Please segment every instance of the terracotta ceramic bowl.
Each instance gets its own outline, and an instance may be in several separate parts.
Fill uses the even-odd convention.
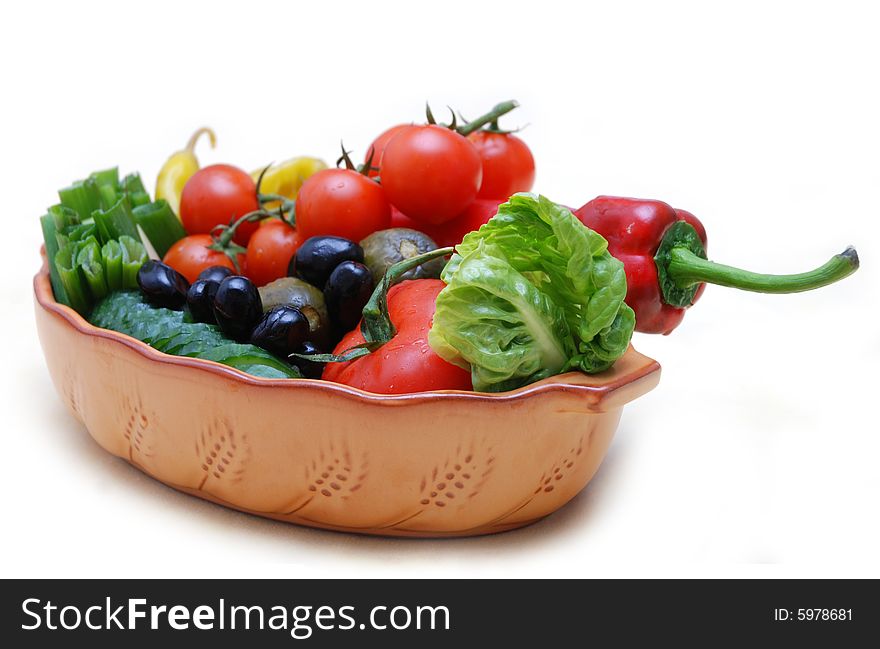
[[[213,362],[167,355],[125,335],[94,327],[69,308],[55,302],[45,266],[34,278],[36,321],[48,368],[60,397],[102,447],[165,484],[198,497],[253,514],[309,526],[368,534],[435,537],[489,534],[527,525],[557,510],[584,488],[602,461],[618,423],[623,405],[655,387],[661,374],[658,363],[630,349],[613,369],[595,377],[571,372],[502,394],[444,391],[391,396],[379,395],[320,380],[275,380],[256,378]]]

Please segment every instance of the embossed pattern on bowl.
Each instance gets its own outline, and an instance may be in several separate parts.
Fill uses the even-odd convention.
[[[311,380],[272,380],[253,377],[214,362],[166,355],[128,336],[92,326],[72,310],[54,301],[45,265],[34,279],[36,321],[48,368],[61,399],[103,448],[173,488],[248,513],[309,526],[359,533],[404,536],[460,536],[494,533],[526,525],[555,511],[581,491],[598,469],[615,432],[624,404],[651,390],[659,380],[659,364],[631,349],[611,370],[595,377],[572,372],[503,394],[443,391],[401,395],[376,395],[331,382]]]

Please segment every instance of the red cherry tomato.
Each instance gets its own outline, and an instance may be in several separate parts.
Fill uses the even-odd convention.
[[[321,378],[381,394],[398,394],[446,389],[472,390],[472,384],[469,372],[445,361],[435,354],[428,344],[427,339],[435,309],[436,297],[445,285],[441,280],[424,279],[405,281],[391,288],[387,295],[390,318],[397,330],[396,335],[376,352],[347,363],[327,363]],[[344,337],[333,352],[339,354],[353,346],[365,342],[359,326]]]
[[[478,194],[479,198],[496,198],[506,200],[514,193],[529,191],[533,186],[535,175],[535,163],[530,149],[521,139],[511,134],[494,133],[485,131],[477,131],[467,137],[478,150],[482,162],[483,176]]]
[[[287,275],[289,262],[297,250],[301,242],[298,231],[285,222],[274,218],[263,223],[251,237],[248,244],[246,256],[247,262],[247,275],[257,287],[263,286],[274,280]]]
[[[195,281],[204,269],[214,266],[223,266],[237,272],[231,260],[225,253],[208,248],[212,243],[212,238],[206,234],[194,234],[181,239],[171,246],[163,258],[163,262],[181,273],[191,283]]]
[[[419,230],[427,234],[429,229],[432,229],[431,226],[417,222],[404,214],[393,205],[391,207],[391,218],[389,226],[391,228],[407,228]]]
[[[373,232],[387,228],[390,222],[390,206],[381,185],[356,171],[347,169],[327,169],[318,172],[307,179],[298,192],[296,203],[296,224],[302,240],[319,235],[335,235],[358,242]]]
[[[391,127],[378,136],[373,142],[365,155],[364,164],[370,159],[371,150],[372,156],[371,167],[381,168],[381,163],[384,151],[387,144],[397,133],[412,125],[402,124]],[[380,175],[380,171],[372,169],[368,172],[370,177],[375,177]]]
[[[454,219],[438,226],[434,226],[429,236],[441,247],[454,246],[460,243],[466,234],[478,229],[492,218],[497,213],[499,205],[506,201],[506,199],[476,199],[465,211]]]
[[[240,217],[259,208],[255,184],[250,175],[242,170],[230,165],[218,164],[202,168],[187,181],[181,194],[180,215],[184,227],[189,234],[208,233],[217,225],[228,225]],[[241,245],[246,245],[251,235],[258,227],[258,223],[245,223],[236,229],[234,241]]]
[[[382,159],[381,180],[389,201],[411,218],[423,223],[438,224],[453,219],[465,209],[476,197],[482,178],[482,167],[479,154],[471,142],[456,132],[438,125],[408,126],[397,132],[385,146]]]
[[[499,206],[505,200],[495,199],[477,199],[466,208],[464,212],[455,218],[442,224],[434,225],[421,223],[410,218],[392,206],[391,228],[408,228],[420,231],[426,234],[437,243],[438,247],[454,246],[461,242],[465,235],[470,232],[478,229],[496,214]]]

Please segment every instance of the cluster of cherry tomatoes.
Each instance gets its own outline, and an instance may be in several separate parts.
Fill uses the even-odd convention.
[[[231,165],[220,164],[202,168],[187,181],[180,198],[180,217],[188,235],[168,250],[163,261],[193,282],[206,267],[225,266],[248,277],[259,287],[287,274],[289,263],[299,246],[311,236],[334,235],[358,242],[374,232],[395,227],[408,227],[425,233],[441,247],[459,243],[465,234],[485,223],[511,194],[532,189],[535,173],[534,159],[527,145],[515,135],[497,128],[497,112],[492,122],[475,129],[467,123],[463,126],[433,124],[403,124],[391,127],[374,140],[361,167],[347,166],[319,171],[307,179],[297,193],[291,217],[271,217],[264,208],[256,183],[248,173]],[[240,221],[226,241],[218,241],[217,234],[235,222]],[[517,104],[507,101],[508,110]],[[242,220],[249,213],[257,217]]]

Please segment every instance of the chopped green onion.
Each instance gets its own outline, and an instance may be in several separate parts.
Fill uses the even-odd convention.
[[[138,173],[133,173],[125,176],[122,180],[121,187],[124,192],[128,194],[134,194],[139,193],[148,194]]]
[[[137,272],[148,258],[132,208],[141,208],[139,214],[145,223],[144,232],[149,230],[160,242],[163,251],[185,233],[174,215],[173,229],[168,223],[165,212],[168,208],[164,202],[153,205],[139,174],[129,174],[120,180],[117,167],[94,172],[87,178],[59,190],[60,204],[51,207],[41,220],[51,281],[56,300],[85,315],[96,301],[112,291],[137,287]]]
[[[81,244],[76,256],[76,265],[86,280],[92,303],[104,297],[107,293],[108,289],[102,262],[101,250],[96,239],[93,237]]]
[[[169,248],[176,242],[187,235],[180,221],[165,200],[161,199],[147,205],[138,206],[133,209],[133,213],[136,224],[140,226],[153,247],[160,258],[164,257]]]
[[[128,200],[124,195],[107,210],[95,210],[92,214],[96,224],[101,242],[105,243],[112,239],[116,239],[124,235],[139,241],[139,237]]]
[[[151,203],[151,199],[148,193],[144,192],[133,192],[128,195],[129,199],[133,208],[148,205]]]
[[[48,264],[50,275],[50,280],[56,301],[60,303],[70,305],[55,262],[55,258],[60,248],[57,236],[56,219],[52,214],[48,213],[40,218],[45,243],[47,264]]]
[[[48,210],[49,215],[54,219],[56,227],[59,231],[84,221],[91,221],[91,219],[84,220],[80,218],[78,213],[73,209],[61,204],[57,204],[50,207]]]
[[[93,179],[97,184],[99,186],[106,185],[110,185],[117,188],[120,184],[119,179],[118,167],[114,167],[109,169],[97,171],[90,174],[89,179]]]
[[[110,292],[120,290],[124,287],[123,286],[122,248],[119,242],[115,240],[111,240],[104,244],[101,250],[101,256],[108,288]]]
[[[56,301],[63,304],[70,305],[55,262],[56,256],[61,248],[68,243],[69,238],[65,233],[78,227],[80,223],[79,214],[74,210],[61,204],[57,204],[50,207],[45,215],[40,218],[45,243],[47,264],[49,268],[51,282]]]
[[[120,196],[115,185],[107,184],[98,185],[98,191],[100,196],[102,208],[106,210],[112,207],[119,200]]]
[[[149,259],[145,248],[140,241],[125,235],[119,237],[118,241],[121,247],[122,253],[122,288],[137,288],[137,274],[143,264]]]
[[[76,265],[77,243],[71,243],[59,250],[55,257],[55,261],[60,279],[67,297],[67,304],[79,313],[86,315],[91,305],[89,292]]]
[[[65,234],[69,241],[83,241],[91,237],[97,237],[97,230],[96,225],[93,223],[82,223],[70,226],[65,230]]]
[[[101,208],[101,198],[97,182],[92,177],[83,181],[77,182],[66,188],[59,190],[58,194],[62,205],[74,210],[82,221],[91,216],[94,211]]]

